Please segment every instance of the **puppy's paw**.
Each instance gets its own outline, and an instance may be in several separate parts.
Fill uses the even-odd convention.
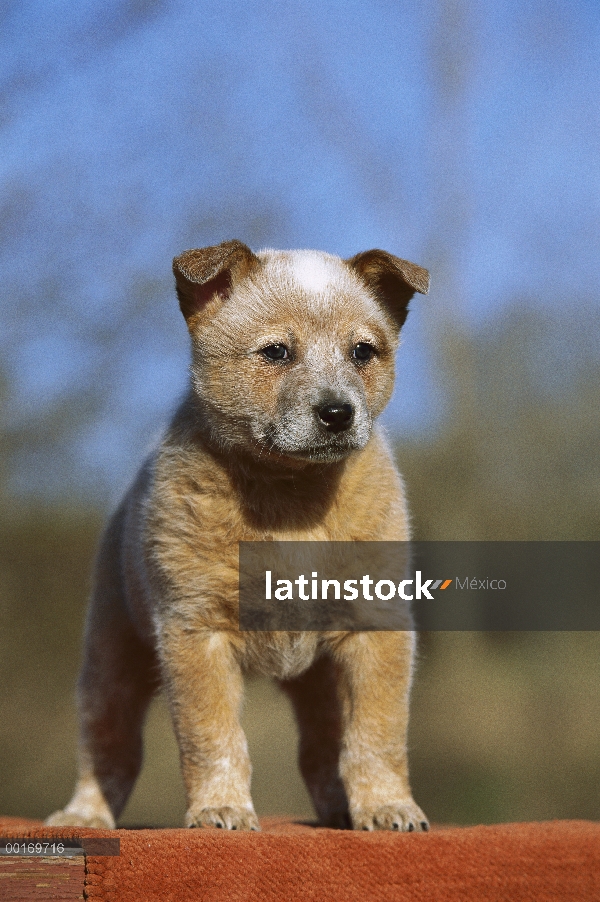
[[[188,811],[185,822],[187,827],[215,827],[223,829],[233,830],[260,831],[258,819],[253,809],[245,809],[234,807],[221,807],[219,808],[205,808],[197,812]]]
[[[69,826],[86,827],[102,829],[115,829],[115,821],[111,816],[90,812],[83,813],[79,811],[71,811],[64,809],[55,812],[46,819],[45,825],[50,826]]]
[[[354,812],[352,816],[352,822],[354,830],[392,830],[404,832],[421,831],[425,832],[429,830],[428,820],[420,808],[412,800],[406,803],[381,806],[371,811],[361,810]]]

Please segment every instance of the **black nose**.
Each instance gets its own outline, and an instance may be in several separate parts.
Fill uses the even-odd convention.
[[[318,408],[317,412],[320,420],[330,432],[338,432],[346,430],[351,426],[354,415],[354,409],[352,405],[348,403],[329,403]]]

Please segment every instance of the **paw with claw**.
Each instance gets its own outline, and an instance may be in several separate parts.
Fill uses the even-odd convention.
[[[352,820],[354,829],[371,831],[378,830],[393,830],[403,832],[425,832],[429,830],[428,820],[420,808],[412,800],[407,803],[381,806],[371,811],[360,810],[353,813]]]
[[[222,829],[233,830],[256,831],[260,830],[258,819],[253,810],[227,806],[216,808],[205,808],[196,813],[189,811],[186,816],[186,827],[214,827]]]

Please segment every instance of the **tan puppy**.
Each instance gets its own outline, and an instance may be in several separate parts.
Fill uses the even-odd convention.
[[[259,829],[250,794],[251,765],[239,719],[244,671],[256,671],[279,679],[292,700],[300,729],[300,766],[322,824],[360,829],[427,830],[427,820],[412,798],[408,780],[406,738],[414,636],[409,632],[240,632],[238,625],[238,542],[264,540],[406,540],[409,530],[402,484],[387,446],[372,424],[391,396],[398,336],[414,291],[428,292],[428,275],[425,269],[375,249],[346,260],[313,251],[255,253],[237,240],[186,252],[173,260],[178,296],[192,338],[192,387],[156,453],[147,462],[109,524],[101,545],[86,632],[84,661],[79,683],[80,775],[72,801],[47,823],[114,828],[141,767],[143,723],[148,703],[160,683],[165,687],[179,746],[188,807],[185,825]]]

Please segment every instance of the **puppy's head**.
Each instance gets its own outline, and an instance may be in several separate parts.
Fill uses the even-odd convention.
[[[192,382],[213,441],[223,448],[248,452],[263,459],[291,462],[332,462],[366,446],[374,420],[391,397],[394,378],[394,355],[413,292],[428,292],[428,271],[377,249],[343,260],[325,253],[310,251],[263,251],[256,255],[238,240],[212,247],[186,251],[173,261],[177,293],[192,339]]]

